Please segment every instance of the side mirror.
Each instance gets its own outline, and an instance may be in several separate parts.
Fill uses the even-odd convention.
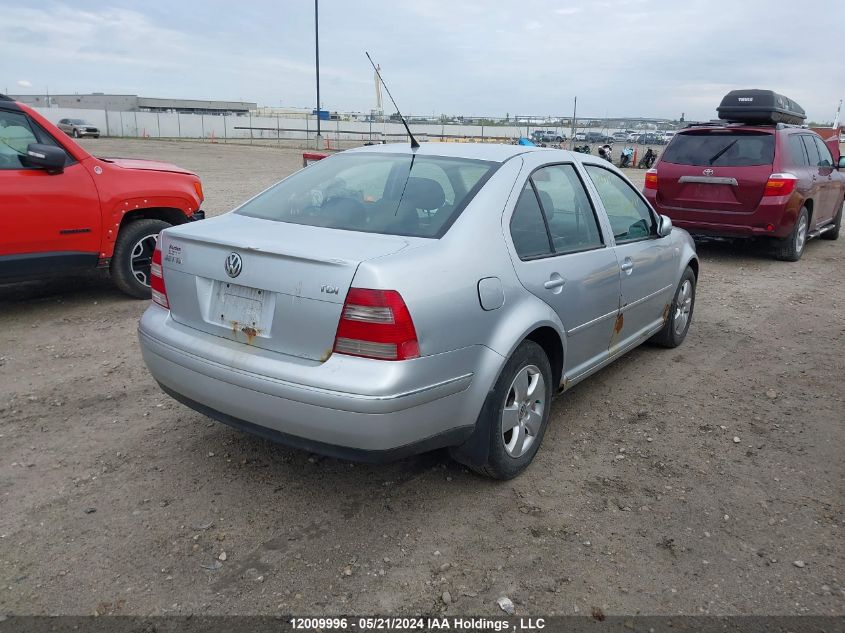
[[[845,155],[841,156],[840,157],[837,164],[837,169],[845,169]]]
[[[23,160],[28,166],[36,167],[44,169],[50,174],[55,174],[62,173],[66,160],[66,152],[60,148],[51,145],[32,143],[27,146],[26,154]]]
[[[665,215],[659,215],[658,232],[658,237],[666,237],[670,235],[673,227],[671,219]]]

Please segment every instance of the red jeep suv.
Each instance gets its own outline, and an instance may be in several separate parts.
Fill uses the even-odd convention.
[[[71,273],[86,269],[108,268],[116,285],[129,295],[140,298],[150,298],[150,265],[158,234],[164,228],[205,217],[200,208],[203,198],[201,183],[197,175],[170,164],[146,160],[98,158],[92,156],[33,109],[0,94],[0,283]]]
[[[778,258],[791,261],[800,259],[808,238],[838,239],[845,196],[845,157],[839,157],[838,144],[829,148],[819,135],[809,129],[783,122],[803,120],[803,110],[793,102],[770,91],[746,91],[731,92],[719,107],[721,122],[693,125],[676,134],[653,169],[647,171],[644,193],[658,213],[668,215],[674,224],[700,236],[749,237],[775,238]]]

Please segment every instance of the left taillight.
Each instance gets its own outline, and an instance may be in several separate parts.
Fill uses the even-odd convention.
[[[381,290],[358,288],[349,288],[338,326],[333,352],[344,354],[382,360],[405,360],[420,357],[419,345],[414,325],[407,307],[401,295],[396,290]]]
[[[767,197],[776,196],[783,196],[791,194],[796,187],[797,183],[797,177],[790,173],[773,173],[768,179],[766,183],[763,196]]]
[[[150,268],[150,281],[152,300],[155,303],[165,308],[169,309],[169,304],[163,275],[161,247],[161,237],[158,238],[152,258]]]
[[[656,190],[658,189],[658,176],[656,168],[651,168],[646,172],[645,177],[645,189]]]

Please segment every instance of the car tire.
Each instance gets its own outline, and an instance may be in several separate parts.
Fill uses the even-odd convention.
[[[833,230],[827,231],[821,234],[821,238],[827,240],[837,240],[839,236],[843,213],[843,209],[845,209],[845,200],[844,199],[834,219]]]
[[[652,342],[660,346],[668,348],[675,348],[682,344],[688,332],[692,319],[695,305],[696,287],[696,276],[692,269],[688,266],[685,270],[680,280],[671,304],[669,304],[663,328],[651,338]]]
[[[784,261],[796,262],[801,258],[807,243],[809,231],[809,214],[806,207],[802,207],[797,218],[792,232],[789,237],[781,241],[779,248],[776,254],[777,259]]]
[[[72,135],[75,138],[79,138],[80,136],[80,134],[78,130],[73,128]]]
[[[141,299],[150,299],[151,291],[149,284],[149,267],[156,241],[160,232],[172,225],[164,221],[153,219],[143,219],[132,221],[122,227],[118,235],[110,267],[111,277],[119,289],[130,296]]]
[[[452,456],[479,473],[500,480],[510,479],[521,473],[531,463],[542,441],[549,419],[552,397],[555,390],[549,359],[541,346],[529,339],[521,343],[506,363],[493,389],[488,395],[477,423],[486,434],[489,442],[486,461],[481,464],[474,464],[461,458],[460,453],[453,452]]]

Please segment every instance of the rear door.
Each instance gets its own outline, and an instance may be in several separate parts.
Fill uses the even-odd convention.
[[[815,216],[812,221],[813,226],[817,225],[819,212],[823,206],[822,170],[819,166],[821,159],[818,149],[811,135],[802,133],[799,137],[802,143],[808,159],[808,167],[807,172],[810,179],[806,198],[812,200],[814,205]]]
[[[598,221],[597,216],[575,167],[571,164],[542,165],[525,182],[510,220],[509,228],[515,251],[514,266],[520,281],[527,290],[549,304],[559,316],[566,332],[566,345],[564,379],[575,378],[607,358],[614,324],[618,311],[620,294],[618,264]]]
[[[659,187],[657,201],[673,217],[684,220],[708,220],[704,215],[711,214],[711,221],[719,221],[719,217],[753,213],[761,201],[768,178],[772,172],[775,139],[772,131],[758,130],[735,130],[718,128],[714,130],[691,130],[676,134],[662,155],[659,165]]]
[[[815,218],[813,224],[817,226],[829,222],[834,216],[842,200],[840,179],[834,168],[834,160],[828,147],[818,136],[812,135],[807,138],[812,138],[816,146],[819,156],[818,170],[819,194],[819,206],[814,214]]]
[[[620,314],[615,324],[610,349],[611,353],[624,348],[652,332],[662,324],[673,296],[678,255],[670,237],[658,237],[657,232],[657,218],[649,205],[629,183],[612,170],[599,165],[585,164],[585,168],[606,212],[615,244],[614,249],[621,274],[621,301]]]

